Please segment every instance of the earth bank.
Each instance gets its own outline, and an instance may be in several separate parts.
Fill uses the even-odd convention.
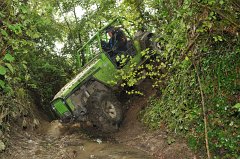
[[[16,125],[8,143],[9,147],[1,154],[0,158],[6,159],[4,158],[14,159],[12,158],[24,159],[28,158],[33,159],[71,159],[75,158],[82,159],[149,159],[157,158],[158,159],[185,159],[196,158],[193,152],[189,149],[184,140],[175,138],[170,134],[163,130],[152,131],[147,128],[139,121],[138,116],[139,112],[146,106],[149,96],[154,95],[155,91],[151,87],[151,82],[145,82],[141,86],[141,90],[144,90],[145,96],[135,96],[126,101],[125,103],[128,109],[124,120],[118,132],[110,136],[94,137],[90,137],[81,131],[81,125],[76,123],[62,124],[58,121],[47,121],[45,115],[39,115],[39,122],[38,126],[34,128],[34,130],[25,127],[24,130],[20,127]]]

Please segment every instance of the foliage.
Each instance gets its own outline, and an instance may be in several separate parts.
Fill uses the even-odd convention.
[[[199,72],[207,109],[206,113],[208,118],[210,148],[215,158],[236,158],[239,153],[239,125],[240,67],[240,47],[239,30],[240,8],[238,0],[144,0],[133,0],[113,1],[94,0],[86,1],[74,0],[70,1],[62,0],[57,1],[53,0],[6,0],[0,6],[0,107],[1,111],[0,118],[1,129],[8,129],[10,121],[23,115],[31,114],[32,106],[29,102],[32,97],[41,108],[49,108],[49,103],[54,95],[78,69],[90,60],[95,54],[87,55],[83,52],[79,53],[78,49],[100,28],[110,20],[120,15],[126,18],[128,28],[133,33],[139,29],[155,32],[155,37],[152,41],[154,45],[152,47],[158,51],[145,50],[141,53],[146,57],[147,63],[136,70],[133,63],[128,74],[118,71],[125,82],[121,87],[132,87],[144,78],[151,78],[154,82],[153,86],[157,88],[162,95],[150,100],[149,107],[143,114],[143,122],[154,128],[165,127],[170,131],[185,135],[189,141],[189,145],[196,151],[204,145],[204,124],[202,118],[201,99],[197,74]],[[64,47],[60,51],[56,51],[55,45],[57,41],[63,43]],[[77,8],[81,8],[83,13],[81,17],[76,16]],[[119,61],[126,61],[129,57],[119,57]],[[140,92],[131,90],[128,94],[135,93],[142,94]]]
[[[70,67],[64,57],[60,57],[55,54],[53,54],[55,45],[54,43],[57,39],[61,40],[61,35],[59,31],[61,24],[56,22],[53,16],[53,4],[51,1],[47,3],[41,3],[37,1],[20,1],[16,0],[14,1],[6,1],[0,5],[1,9],[0,14],[0,70],[0,95],[1,123],[0,121],[1,130],[8,130],[9,123],[15,119],[25,116],[33,117],[32,111],[33,111],[33,99],[37,99],[35,102],[42,108],[44,104],[48,108],[49,103],[54,94],[60,89],[66,81],[66,74],[70,74],[73,72],[68,70]]]
[[[157,41],[164,48],[162,54],[157,54],[154,62],[150,63],[152,69],[150,71],[151,76],[155,81],[154,86],[157,86],[162,95],[158,98],[150,100],[150,107],[144,112],[143,121],[151,127],[156,128],[161,127],[165,127],[169,130],[179,134],[186,135],[190,145],[194,150],[200,150],[204,143],[204,125],[202,115],[201,102],[201,98],[196,70],[200,73],[201,82],[203,86],[203,90],[207,109],[206,113],[208,118],[208,133],[210,144],[210,150],[215,158],[223,157],[224,158],[237,158],[239,153],[239,113],[237,111],[239,100],[239,61],[239,48],[240,46],[238,34],[239,28],[239,14],[235,5],[236,1],[213,1],[180,1],[173,1],[167,5],[165,1],[161,1],[157,9],[161,10],[161,15],[160,26],[156,32],[159,33]],[[162,62],[155,62],[160,58]]]

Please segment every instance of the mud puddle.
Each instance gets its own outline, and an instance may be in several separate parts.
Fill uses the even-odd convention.
[[[63,125],[57,121],[53,121],[50,123],[44,120],[40,120],[40,125],[37,131],[29,131],[16,128],[8,144],[9,148],[4,152],[0,158],[5,159],[84,159],[192,159],[198,158],[188,148],[184,140],[174,138],[163,129],[156,131],[151,131],[147,128],[143,126],[138,117],[139,112],[146,107],[148,98],[150,96],[155,92],[151,88],[151,82],[145,82],[140,88],[145,91],[145,96],[137,96],[130,98],[130,100],[126,102],[128,109],[126,113],[125,118],[120,128],[119,132],[103,138],[99,137],[91,138],[84,133],[80,131],[80,125],[76,124],[65,124]],[[172,141],[170,145],[168,141]]]
[[[72,125],[64,126],[57,121],[54,121],[50,123],[45,122],[43,123],[45,126],[36,133],[32,132],[19,133],[15,132],[13,136],[14,136],[10,142],[10,146],[6,153],[2,154],[0,158],[5,159],[68,159],[128,159],[152,159],[152,157],[148,155],[144,152],[140,150],[121,144],[120,144],[115,141],[111,141],[103,140],[100,138],[90,138],[85,135],[79,131],[79,125]]]

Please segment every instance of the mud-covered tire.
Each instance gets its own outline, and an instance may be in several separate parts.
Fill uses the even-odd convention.
[[[117,99],[111,92],[107,91],[97,91],[91,95],[87,103],[88,119],[97,130],[105,133],[109,133],[116,132],[118,129],[121,122],[123,118],[123,111],[120,103]]]

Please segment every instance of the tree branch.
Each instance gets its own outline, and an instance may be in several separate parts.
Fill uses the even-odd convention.
[[[78,29],[78,21],[76,13],[76,11],[75,6],[73,10],[75,19],[77,33],[79,42],[79,46],[82,46],[82,41],[80,31]],[[82,66],[85,65],[86,61],[85,56],[83,52],[80,52],[80,53],[82,64],[81,63]]]
[[[72,31],[72,30],[70,26],[70,25],[65,17],[64,16],[64,20],[66,23],[70,33],[70,35],[74,43],[76,44],[76,43],[73,37],[74,37]],[[59,9],[62,15],[63,15],[63,12],[60,5],[59,1],[58,0],[56,1]]]
[[[240,29],[240,24],[234,19],[233,21],[232,17],[231,19],[228,14],[225,14],[222,12],[226,10],[222,10],[222,11],[216,8],[210,7],[205,5],[199,4],[201,6],[215,12],[220,15],[220,16],[228,21],[235,26]]]
[[[196,66],[195,62],[193,62],[193,64],[197,74],[197,79],[199,86],[201,96],[201,100],[202,108],[204,124],[205,139],[205,143],[208,159],[212,158],[211,157],[209,147],[208,136],[207,121],[206,109],[205,104],[204,96],[202,87],[202,83],[201,82],[199,73]]]

